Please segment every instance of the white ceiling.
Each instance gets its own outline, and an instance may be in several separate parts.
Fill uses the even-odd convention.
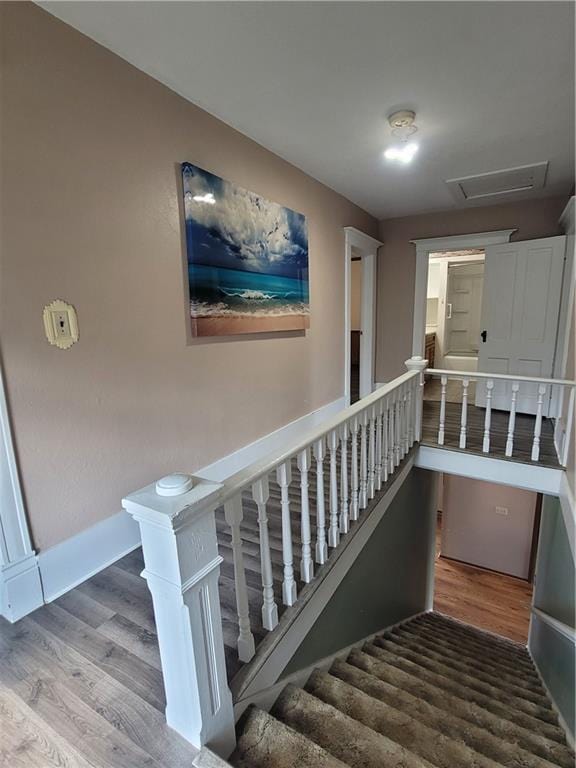
[[[548,177],[545,189],[516,195],[509,200],[569,193],[574,181],[574,5],[568,2],[41,2],[41,6],[165,84],[380,218],[468,206],[454,201],[443,180],[548,160]],[[410,166],[398,167],[383,160],[382,152],[391,139],[385,117],[398,106],[416,109],[420,152]]]

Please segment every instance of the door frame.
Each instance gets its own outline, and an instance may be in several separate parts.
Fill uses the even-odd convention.
[[[344,227],[345,238],[344,259],[345,288],[344,295],[344,395],[346,407],[350,404],[351,340],[351,265],[353,250],[362,258],[362,297],[360,355],[360,398],[370,394],[374,388],[376,309],[376,264],[378,248],[382,246],[382,242],[353,227]]]
[[[425,339],[426,307],[429,255],[439,251],[462,250],[473,248],[485,248],[490,245],[498,245],[510,242],[510,237],[518,228],[442,237],[418,239],[410,241],[416,248],[416,265],[414,295],[414,311],[412,345],[412,356],[424,357]]]

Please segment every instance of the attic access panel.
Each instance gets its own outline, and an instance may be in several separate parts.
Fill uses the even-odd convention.
[[[447,180],[446,183],[456,201],[460,203],[491,198],[499,198],[516,193],[529,191],[543,188],[545,184],[548,162],[539,163],[470,176]]]

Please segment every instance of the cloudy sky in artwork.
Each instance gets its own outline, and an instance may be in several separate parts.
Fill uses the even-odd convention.
[[[192,263],[301,278],[308,268],[308,240],[306,220],[304,216],[261,197],[188,163],[184,163],[182,167],[187,238],[188,261]]]

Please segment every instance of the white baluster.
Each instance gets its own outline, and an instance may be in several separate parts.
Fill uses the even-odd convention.
[[[338,436],[336,430],[332,430],[328,436],[328,444],[330,455],[330,495],[329,514],[330,518],[329,522],[328,541],[329,546],[333,548],[338,546],[340,539],[340,535],[338,521],[338,488],[337,465],[337,458]]]
[[[278,612],[274,597],[273,584],[273,575],[269,540],[268,521],[266,506],[269,498],[269,491],[268,478],[264,477],[252,484],[252,495],[258,510],[260,552],[263,600],[262,611],[262,619],[263,627],[269,631],[273,630],[278,623]]]
[[[284,605],[290,606],[295,603],[297,596],[297,588],[294,576],[293,559],[292,527],[291,522],[289,494],[289,486],[292,480],[292,476],[291,461],[288,461],[278,467],[276,473],[277,477],[277,481],[281,491],[282,542],[283,556],[283,571],[284,575],[282,588],[283,600]]]
[[[388,419],[389,428],[388,443],[388,455],[389,475],[394,474],[395,464],[395,455],[394,450],[396,429],[395,424],[396,411],[395,404],[395,393],[392,393],[390,397]]]
[[[403,420],[402,443],[401,441],[402,455],[404,456],[408,453],[409,447],[409,409],[408,390],[408,386],[406,383],[402,388],[402,400]]]
[[[461,422],[459,444],[460,449],[466,449],[467,429],[467,413],[468,393],[469,379],[465,377],[462,381],[462,405]]]
[[[546,389],[546,384],[539,384],[538,389],[537,410],[531,456],[532,461],[538,461],[540,452],[540,440],[542,424],[543,400]]]
[[[519,390],[519,382],[512,382],[511,391],[512,391],[511,400],[511,405],[509,417],[507,438],[505,451],[505,455],[508,457],[512,456],[513,452],[513,448],[515,424],[517,399],[517,395]]]
[[[491,410],[492,392],[494,385],[494,380],[488,379],[486,383],[486,405],[483,440],[483,452],[488,453],[490,449],[490,440],[491,418]]]
[[[395,415],[394,422],[395,426],[394,445],[394,463],[395,467],[400,464],[401,456],[401,448],[400,444],[402,423],[401,422],[401,395],[400,390],[396,390],[395,397]]]
[[[440,411],[439,420],[438,443],[440,446],[444,445],[445,435],[445,422],[446,400],[446,396],[447,376],[441,376],[441,390]]]
[[[341,490],[340,507],[340,533],[345,534],[349,532],[349,516],[348,477],[348,459],[347,455],[348,429],[348,424],[344,422],[341,427],[341,452],[340,475],[340,486]]]
[[[350,520],[355,521],[359,519],[359,483],[358,460],[358,443],[359,421],[357,416],[352,418],[350,427],[351,439],[351,490],[350,513]]]
[[[375,487],[377,491],[380,491],[382,487],[382,475],[383,471],[382,462],[382,413],[383,403],[381,399],[375,406],[376,415],[375,430],[376,439],[375,448]]]
[[[383,482],[386,483],[388,479],[389,467],[389,455],[388,451],[389,441],[389,433],[388,435],[389,427],[389,399],[386,397],[383,404],[382,423],[382,470]]]
[[[316,462],[317,486],[317,536],[315,556],[317,564],[324,564],[328,557],[328,551],[326,537],[325,502],[324,491],[324,485],[323,464],[325,456],[325,440],[322,438],[314,443],[314,455]]]
[[[373,406],[368,410],[369,426],[369,439],[368,462],[368,498],[373,500],[375,493],[375,417],[374,408]]]
[[[249,617],[249,606],[245,571],[243,557],[243,545],[240,531],[240,527],[243,517],[243,509],[241,493],[224,504],[225,519],[231,530],[231,539],[234,567],[235,590],[236,604],[238,619],[239,633],[237,643],[239,661],[247,662],[251,660],[255,653],[255,644]]]
[[[300,473],[301,499],[301,537],[302,543],[301,578],[305,583],[309,583],[312,579],[314,575],[314,564],[311,555],[311,535],[310,522],[309,499],[309,487],[308,474],[310,467],[310,454],[309,449],[306,449],[298,455],[298,466]]]
[[[407,390],[407,439],[406,452],[408,452],[414,442],[414,413],[413,398],[414,382],[410,381],[408,385]]]
[[[365,409],[360,415],[360,424],[361,428],[360,441],[360,482],[359,505],[361,510],[366,508],[368,497],[368,457],[367,434],[368,415]]]
[[[420,441],[421,437],[422,410],[424,387],[424,373],[429,362],[420,356],[415,356],[404,362],[409,371],[418,371],[418,376],[414,381],[412,386],[413,412],[412,416],[413,434],[412,445],[414,441]]]

